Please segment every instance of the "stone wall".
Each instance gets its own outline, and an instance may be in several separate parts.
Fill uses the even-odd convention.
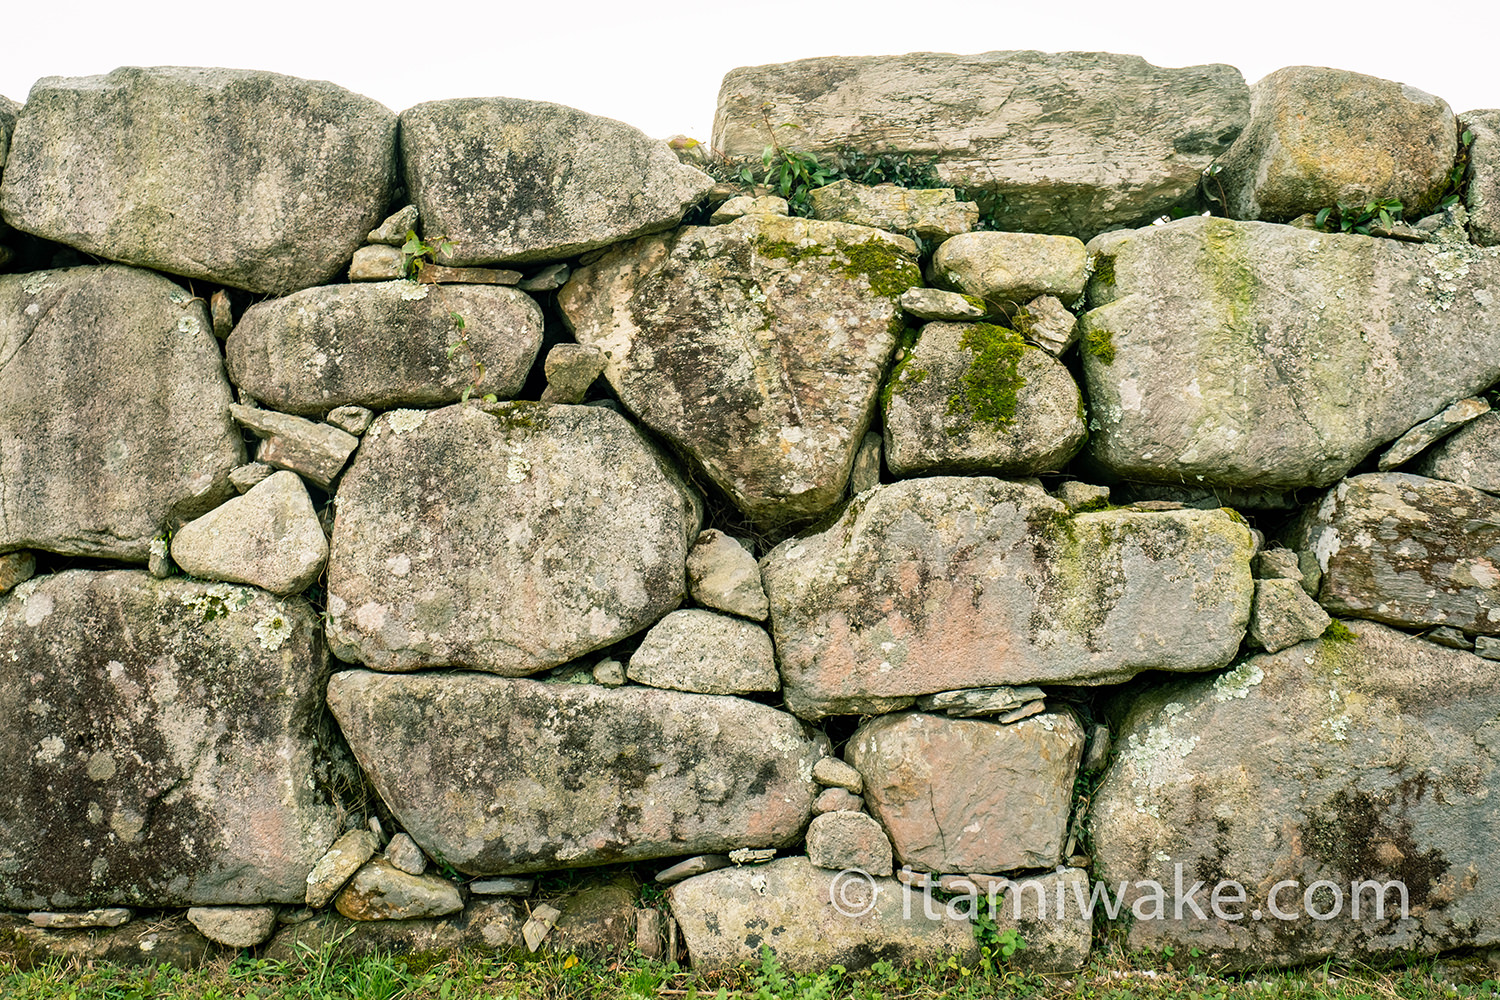
[[[1131,949],[1191,948],[1232,968],[1500,945],[1500,508],[1500,110],[1463,113],[1409,86],[1335,70],[1289,67],[1250,87],[1231,66],[1162,69],[1127,55],[994,53],[815,60],[734,70],[725,78],[712,144],[654,141],[623,124],[543,102],[496,98],[429,102],[398,114],[331,84],[247,71],[163,67],[39,81],[23,106],[0,100],[0,912],[0,952],[189,962],[244,946],[275,956],[337,937],[342,948],[627,947],[714,967],[755,959],[765,945],[797,968],[979,954],[969,917],[988,898],[1028,944],[1016,963],[1056,971],[1085,961],[1100,907]],[[838,183],[791,198],[737,180],[767,145],[836,162],[850,150],[932,175],[933,188]]]

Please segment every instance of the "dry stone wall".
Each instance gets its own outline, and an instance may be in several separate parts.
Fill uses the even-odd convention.
[[[287,958],[303,949],[626,948],[714,967],[755,960],[766,946],[795,968],[982,956],[970,919],[983,908],[1029,944],[1012,962],[1059,971],[1087,960],[1096,924],[1118,923],[1130,949],[1194,948],[1210,963],[1243,968],[1500,946],[1492,860],[1500,826],[1500,361],[1500,110],[1461,113],[1407,85],[1327,68],[1289,67],[1252,86],[1226,65],[1165,70],[1128,55],[995,52],[815,60],[734,70],[725,79],[712,143],[658,139],[569,107],[502,97],[431,102],[398,114],[334,85],[251,71],[162,67],[39,81],[24,105],[0,101],[0,954],[192,963],[239,947]],[[766,148],[931,182],[773,189],[742,179]]]

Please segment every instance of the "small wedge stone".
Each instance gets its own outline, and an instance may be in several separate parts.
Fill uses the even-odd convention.
[[[863,812],[863,799],[846,789],[837,787],[830,787],[824,789],[814,801],[813,812],[819,815],[830,812],[843,811]]]
[[[1413,427],[1400,437],[1378,460],[1378,469],[1383,472],[1394,469],[1408,462],[1434,443],[1468,423],[1489,412],[1491,408],[1489,402],[1481,397],[1470,397],[1454,403],[1435,416]]]
[[[384,245],[369,245],[360,248],[354,252],[349,271],[350,282],[383,281],[399,279],[405,275],[406,259],[400,248]]]
[[[924,320],[960,322],[983,319],[987,313],[983,300],[957,292],[927,287],[916,287],[903,292],[898,300],[901,308],[907,315]]]
[[[457,886],[445,879],[433,875],[415,876],[401,871],[383,858],[375,858],[363,866],[336,898],[335,905],[341,914],[353,920],[402,920],[440,917],[462,910],[462,901]]]
[[[260,462],[299,473],[326,490],[342,470],[350,455],[359,444],[359,438],[337,428],[279,412],[258,409],[231,403],[230,410],[233,419],[262,439],[256,458]]]
[[[529,896],[535,889],[535,880],[530,878],[508,877],[496,877],[472,882],[468,885],[469,893],[476,895],[515,896]]]
[[[271,906],[231,906],[227,907],[196,907],[188,909],[186,915],[189,922],[208,939],[231,948],[249,948],[258,946],[268,940],[274,932],[277,924],[277,909]]]
[[[374,414],[372,410],[361,406],[351,405],[338,406],[330,411],[325,419],[326,423],[357,437],[362,436],[373,420]]]
[[[29,913],[28,918],[33,925],[40,928],[61,930],[70,929],[108,928],[122,926],[132,918],[132,911],[127,908],[116,907],[77,912],[51,912],[41,911]]]
[[[414,205],[407,205],[388,217],[375,229],[370,231],[366,237],[370,244],[383,244],[400,247],[406,242],[408,232],[415,231],[419,220],[418,211]]]
[[[29,579],[35,574],[35,556],[30,550],[0,554],[0,595]]]
[[[813,777],[819,784],[829,787],[842,788],[856,795],[863,791],[863,778],[855,768],[841,760],[831,757],[825,757],[818,760],[813,766]]]
[[[343,834],[315,865],[307,877],[306,904],[315,910],[328,904],[351,877],[373,856],[379,844],[374,834],[367,830],[356,830]]]
[[[410,836],[403,832],[394,835],[385,850],[385,857],[396,869],[411,875],[420,876],[426,872],[428,862],[426,856]]]

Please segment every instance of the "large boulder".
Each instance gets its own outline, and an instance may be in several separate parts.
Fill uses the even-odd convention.
[[[341,405],[358,405],[380,410],[409,406],[436,406],[459,401],[466,388],[475,397],[511,398],[519,394],[540,348],[543,322],[540,308],[531,297],[515,288],[479,285],[419,285],[404,281],[318,287],[250,306],[225,343],[229,374],[241,391],[280,411],[318,417]]]
[[[719,227],[690,228],[632,243],[577,271],[559,295],[559,305],[580,342],[602,348],[608,360],[604,375],[625,405],[647,425],[689,456],[758,525],[767,530],[807,521],[831,507],[843,496],[857,449],[870,422],[883,375],[902,326],[898,296],[921,281],[911,240],[866,227],[756,214]]]
[[[899,482],[859,495],[825,531],[779,544],[762,562],[787,705],[802,717],[892,711],[925,694],[986,685],[1096,684],[1123,681],[1142,670],[1198,671],[1226,665],[1237,651],[1248,619],[1253,590],[1249,562],[1255,550],[1251,532],[1241,519],[1225,511],[1120,509],[1076,514],[1035,486],[981,477],[937,477]]]
[[[864,795],[871,811],[889,833],[898,863],[928,872],[993,872],[1054,867],[1061,859],[1072,809],[1072,791],[1084,745],[1084,731],[1071,711],[1049,712],[1008,725],[980,719],[957,719],[917,712],[882,716],[863,724],[850,740],[846,755],[864,779]]]
[[[733,160],[758,161],[770,141],[830,158],[845,148],[930,160],[942,185],[960,188],[992,210],[1001,229],[1090,237],[1102,230],[1146,222],[1193,195],[1202,170],[1238,136],[1249,116],[1249,91],[1238,70],[1221,64],[1165,70],[1136,56],[1080,52],[997,51],[974,55],[915,53],[900,56],[832,57],[731,70],[722,83],[712,145]]]
[[[637,687],[614,688],[444,672],[397,675],[351,670],[333,675],[327,700],[359,762],[402,827],[428,854],[468,874],[505,874],[796,843],[809,819],[816,788],[810,772],[823,750],[791,715],[746,700]]]
[[[653,140],[629,125],[558,104],[510,98],[467,98],[421,103],[401,113],[401,146],[407,187],[429,241],[439,235],[457,245],[442,260],[455,265],[558,260],[674,226],[714,185],[711,177],[681,163],[665,142]]]
[[[1248,659],[1221,676],[1176,683],[1138,696],[1123,717],[1116,759],[1092,803],[1096,875],[1135,917],[1125,942],[1128,950],[1197,949],[1206,964],[1240,967],[1403,956],[1500,943],[1500,885],[1493,796],[1500,793],[1500,676],[1489,661],[1367,622],[1350,622],[1325,638]]]
[[[11,139],[16,120],[21,110],[21,105],[0,94],[0,172],[2,172],[7,162]]]
[[[278,599],[252,588],[174,579],[156,580],[143,571],[72,571],[23,583],[0,601],[0,713],[8,729],[0,753],[0,909],[79,908],[115,905],[158,907],[302,902],[308,872],[340,830],[343,812],[328,790],[352,779],[342,755],[333,755],[322,699],[328,664],[316,613],[301,599]]]
[[[1500,109],[1484,109],[1465,113],[1461,117],[1461,127],[1472,134],[1472,142],[1469,148],[1469,160],[1465,175],[1465,206],[1469,214],[1468,227],[1472,240],[1482,246],[1500,246]]]
[[[1102,236],[1089,245],[1096,261],[1088,293],[1092,309],[1081,317],[1083,370],[1091,406],[1091,455],[1109,472],[1128,479],[1226,487],[1293,488],[1331,485],[1375,449],[1459,399],[1492,385],[1500,370],[1500,252],[1458,244],[1413,245],[1355,235],[1324,234],[1285,226],[1196,217],[1161,226]]]
[[[204,305],[168,279],[132,268],[108,265],[0,276],[0,484],[0,551],[21,548],[146,563],[152,539],[235,495],[227,475],[245,460],[244,446],[228,414],[231,397]]]
[[[800,972],[821,972],[834,965],[857,970],[883,960],[897,966],[944,961],[955,954],[967,966],[976,965],[979,955],[967,909],[947,907],[946,903],[894,879],[818,869],[805,857],[787,857],[762,866],[727,868],[692,877],[670,888],[668,895],[673,916],[679,924],[695,970],[730,969],[761,960],[761,948],[769,948],[783,967]]]
[[[281,293],[330,281],[386,212],[395,178],[396,115],[379,103],[323,81],[310,81],[261,71],[175,67],[124,67],[103,76],[41,79],[35,84],[18,119],[0,193],[0,210],[12,226],[102,257],[262,293]]]
[[[1470,633],[1500,635],[1500,499],[1468,486],[1401,473],[1357,475],[1339,484],[1305,512],[1288,534],[1287,545],[1315,556],[1322,574],[1317,598],[1331,613],[1371,619],[1407,628],[1454,627]]]
[[[1455,115],[1446,102],[1409,85],[1337,69],[1296,65],[1274,71],[1251,88],[1250,122],[1217,164],[1220,169],[1205,180],[1204,189],[1211,199],[1224,201],[1230,218],[1281,222],[1343,202],[1362,206],[1373,200],[1398,199],[1409,216],[1416,219],[1436,208],[1454,164],[1458,137]]]
[[[1060,469],[1082,447],[1087,437],[1082,398],[1070,372],[1045,350],[1024,342],[1021,334],[988,324],[935,323],[924,325],[920,337],[891,376],[884,398],[884,452],[887,469],[896,477],[949,472],[979,472],[996,475],[1024,475]]]
[[[382,670],[403,671],[450,664],[516,676],[555,666],[642,630],[676,607],[686,593],[684,559],[701,526],[697,501],[665,459],[622,417],[606,408],[528,403],[470,404],[429,411],[390,410],[374,422],[341,483],[328,569],[329,639],[336,656]]]

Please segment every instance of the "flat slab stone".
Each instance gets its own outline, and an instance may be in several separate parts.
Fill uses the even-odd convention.
[[[326,490],[343,469],[353,451],[358,447],[360,439],[338,428],[292,415],[238,404],[230,404],[229,411],[235,421],[251,431],[262,440],[255,456],[258,462],[298,473]]]
[[[1307,510],[1286,536],[1287,544],[1315,555],[1322,573],[1317,601],[1333,615],[1367,618],[1411,629],[1443,625],[1474,633],[1500,635],[1500,498],[1462,485],[1400,473],[1378,473],[1346,479]]]
[[[1493,805],[1500,765],[1500,675],[1491,662],[1371,623],[1348,620],[1337,635],[1246,659],[1224,675],[1178,682],[1138,695],[1123,713],[1117,757],[1093,799],[1095,878],[1109,885],[1112,899],[1125,886],[1123,905],[1156,916],[1134,919],[1125,942],[1127,950],[1198,949],[1204,962],[1236,969],[1304,964],[1335,956],[1366,960],[1494,945],[1500,938],[1500,882],[1496,880]],[[1227,884],[1216,918],[1211,893],[1230,880],[1243,887],[1243,903]]]
[[[679,162],[668,146],[623,123],[548,102],[506,98],[467,98],[421,103],[401,113],[401,148],[407,188],[419,211],[424,235],[441,234],[457,246],[438,263],[460,266],[562,259],[675,226],[713,185],[711,177]]]
[[[1045,693],[1042,689],[1034,686],[994,686],[992,687],[963,689],[927,695],[917,699],[916,707],[925,711],[942,712],[952,717],[978,717],[1007,714],[1034,702],[1044,699]]]
[[[1146,669],[1202,671],[1226,665],[1239,649],[1254,592],[1249,565],[1255,543],[1245,524],[1221,511],[1176,510],[1151,513],[1124,509],[1073,514],[1037,487],[981,477],[934,477],[893,483],[863,494],[825,531],[784,542],[764,558],[763,568],[787,705],[802,717],[892,711],[923,695],[969,687],[1055,683],[1111,683]]]
[[[1492,411],[1477,418],[1431,448],[1410,468],[1415,474],[1449,481],[1493,493],[1500,493],[1500,414]]]
[[[62,929],[34,927],[24,916],[0,914],[0,958],[14,962],[18,971],[29,971],[47,962],[88,964],[103,963],[125,967],[154,967],[167,965],[184,970],[196,969],[216,959],[233,957],[233,952],[209,941],[181,915],[161,915],[151,920],[136,920],[114,928]]]
[[[845,147],[930,161],[942,185],[962,189],[993,207],[1001,228],[1012,231],[1068,234],[1084,239],[1111,227],[1144,224],[1194,194],[1202,171],[1237,137],[1249,119],[1249,90],[1238,70],[1221,64],[1164,70],[1137,56],[1087,52],[998,51],[972,55],[924,53],[890,56],[828,57],[732,70],[723,78],[711,145],[732,160],[759,162],[767,142],[764,105],[769,104],[782,141],[798,149],[829,157]]]
[[[1021,304],[1044,295],[1053,296],[1071,304],[1083,295],[1087,274],[1087,255],[1082,241],[1068,236],[1049,236],[1026,233],[985,231],[961,234],[942,243],[933,254],[929,270],[930,279],[939,286],[977,297],[991,304]]]
[[[129,922],[133,915],[131,909],[120,907],[112,907],[85,911],[59,912],[38,911],[27,914],[27,918],[33,926],[40,928],[59,929],[104,928],[117,927]]]
[[[620,247],[577,271],[559,294],[559,306],[579,341],[602,348],[609,360],[604,375],[624,405],[646,425],[684,453],[762,530],[780,529],[812,519],[842,500],[856,452],[873,416],[877,395],[902,325],[898,296],[921,281],[911,240],[864,226],[757,214],[723,226],[687,228]]]
[[[720,854],[702,855],[687,859],[658,872],[654,880],[661,885],[671,885],[693,876],[727,867],[731,864],[727,856]]]
[[[1460,397],[1475,394],[1500,378],[1500,301],[1490,292],[1500,281],[1500,252],[1458,244],[1416,245],[1369,237],[1322,233],[1283,226],[1196,217],[1146,229],[1102,236],[1089,245],[1096,262],[1089,289],[1090,310],[1081,317],[1083,371],[1091,407],[1090,455],[1114,475],[1147,482],[1283,489],[1331,485],[1371,452]]]
[[[709,529],[700,533],[689,552],[686,563],[689,591],[692,598],[703,605],[757,621],[764,621],[768,613],[768,605],[756,560],[744,544],[716,529]]]
[[[1468,230],[1472,241],[1482,246],[1500,246],[1500,109],[1484,109],[1464,113],[1460,117],[1460,129],[1472,133],[1473,141],[1469,148],[1469,165],[1464,178],[1465,204],[1468,214]]]
[[[1378,461],[1378,471],[1389,471],[1399,467],[1442,438],[1491,410],[1489,402],[1482,397],[1470,397],[1456,402],[1436,415],[1417,425],[1402,435]]]
[[[903,966],[955,956],[966,965],[973,966],[979,957],[968,916],[951,914],[942,903],[924,911],[922,894],[892,878],[840,878],[840,873],[817,868],[805,857],[786,857],[755,868],[731,868],[700,875],[673,886],[667,895],[696,970],[730,969],[760,960],[762,946],[770,949],[783,967],[796,972],[821,972],[833,964],[857,970],[882,959]]]
[[[254,904],[303,901],[306,874],[337,832],[342,814],[323,789],[350,776],[324,749],[333,737],[322,721],[326,658],[316,613],[300,598],[277,599],[253,588],[151,577],[145,571],[70,571],[30,580],[0,600],[0,709],[12,728],[0,748],[0,830],[0,907],[13,909]]]
[[[0,210],[14,227],[106,258],[258,292],[279,294],[332,280],[386,209],[396,176],[396,114],[378,103],[329,83],[252,70],[178,67],[123,67],[101,77],[45,77],[34,85],[18,121],[0,191]]]
[[[678,605],[685,593],[684,565],[688,546],[701,527],[697,501],[667,461],[622,417],[604,408],[518,403],[492,406],[458,405],[434,411],[390,410],[375,421],[341,483],[328,572],[330,644],[338,657],[383,670],[404,671],[437,666],[460,666],[517,676],[559,665],[647,628]]]
[[[926,241],[941,242],[955,235],[973,230],[978,222],[980,212],[976,203],[958,200],[952,188],[910,189],[891,184],[863,185],[844,179],[833,184],[813,189],[808,194],[814,218],[874,227],[916,237]]]
[[[985,720],[955,719],[921,713],[904,713],[880,717],[861,726],[851,739],[845,754],[865,778],[865,799],[871,811],[889,833],[897,862],[930,872],[995,871],[1052,867],[1060,862],[1072,807],[1072,789],[1084,747],[1084,732],[1071,711],[1045,713],[1009,726]]]
[[[817,790],[810,771],[823,750],[791,715],[746,700],[633,687],[555,684],[470,673],[394,675],[351,670],[333,676],[327,700],[359,762],[405,830],[427,853],[470,875],[510,874],[798,842]],[[410,766],[414,754],[427,762],[421,769]]]
[[[348,881],[378,850],[378,839],[370,830],[353,830],[342,834],[313,866],[306,878],[305,904],[314,909],[327,905]]]
[[[235,385],[272,409],[316,418],[339,406],[357,405],[377,410],[444,405],[458,401],[466,388],[476,398],[491,394],[506,400],[519,394],[540,348],[543,324],[540,306],[528,295],[516,289],[462,285],[418,286],[404,280],[366,284],[324,286],[256,304],[248,308],[226,343],[226,363]]]
[[[136,269],[110,265],[0,276],[0,483],[0,549],[26,548],[145,564],[151,542],[163,531],[203,513],[234,494],[227,477],[245,458],[243,444],[226,411],[232,399],[204,305],[167,278]]]
[[[242,494],[178,529],[171,541],[171,558],[185,573],[203,579],[249,584],[282,596],[301,592],[318,579],[327,560],[328,545],[312,502],[299,476],[281,470]]]

